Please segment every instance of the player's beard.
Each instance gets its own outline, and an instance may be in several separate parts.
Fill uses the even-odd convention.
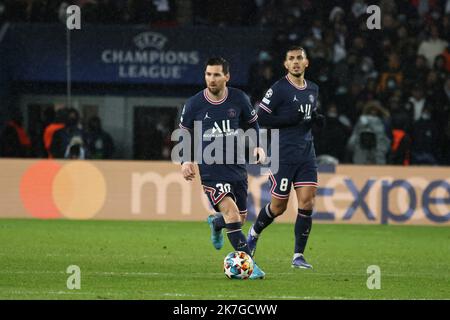
[[[293,71],[288,72],[294,77],[299,78],[300,78],[304,75],[304,71],[295,72]]]
[[[216,96],[220,93],[221,90],[222,89],[216,86],[215,88],[208,87],[208,91],[212,94]]]

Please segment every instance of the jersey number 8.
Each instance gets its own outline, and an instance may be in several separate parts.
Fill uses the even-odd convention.
[[[282,180],[281,178],[280,191],[286,191],[288,187],[288,180],[287,178],[283,178]]]

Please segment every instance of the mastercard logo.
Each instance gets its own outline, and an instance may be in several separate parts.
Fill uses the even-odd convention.
[[[83,161],[76,161],[66,162],[62,164],[52,160],[44,160],[36,163],[29,167],[22,176],[20,184],[20,197],[25,208],[30,215],[37,218],[46,219],[61,218],[65,217],[71,219],[89,219],[96,215],[104,205],[106,197],[106,183],[103,175],[93,164]]]

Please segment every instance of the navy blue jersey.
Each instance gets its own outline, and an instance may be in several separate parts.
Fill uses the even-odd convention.
[[[318,91],[318,86],[313,82],[305,80],[305,87],[299,87],[289,80],[287,75],[276,82],[266,93],[259,106],[261,112],[282,116],[297,117],[299,108],[305,112],[305,121],[292,126],[279,128],[279,163],[294,164],[309,158],[314,158],[315,154],[311,129],[311,113],[317,109]]]
[[[184,106],[180,121],[180,127],[192,131],[194,128],[194,121],[201,121],[202,126],[201,149],[202,153],[211,144],[218,138],[223,139],[222,148],[218,151],[222,153],[223,164],[214,163],[212,164],[199,163],[200,174],[202,181],[216,180],[225,181],[239,181],[247,178],[244,154],[236,152],[236,147],[231,150],[227,150],[224,137],[235,137],[235,147],[239,137],[236,130],[242,128],[244,123],[254,126],[258,129],[257,122],[258,117],[250,102],[249,98],[243,91],[227,86],[224,98],[219,101],[213,101],[207,95],[207,88],[201,91],[192,97],[188,99]],[[233,155],[233,162],[230,164],[225,164],[227,157],[226,152]]]

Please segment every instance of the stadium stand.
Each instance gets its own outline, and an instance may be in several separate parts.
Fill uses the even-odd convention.
[[[429,116],[433,125],[433,161],[428,163],[450,165],[450,33],[450,0],[404,1],[383,0],[371,2],[381,8],[381,30],[367,30],[366,22],[369,15],[366,11],[369,2],[364,0],[344,1],[303,1],[281,0],[227,1],[225,7],[222,1],[140,0],[87,0],[69,1],[47,0],[6,0],[0,7],[0,23],[58,23],[68,4],[75,4],[81,7],[84,23],[95,25],[143,25],[153,28],[206,27],[213,28],[256,28],[268,35],[265,46],[252,58],[253,64],[248,64],[248,82],[240,86],[248,93],[256,106],[270,83],[281,76],[285,70],[278,62],[283,49],[293,44],[300,44],[308,50],[312,65],[308,72],[309,78],[319,84],[322,109],[331,123],[336,119],[345,132],[343,144],[347,144],[354,127],[368,105],[378,104],[385,112],[379,116],[390,145],[381,163],[400,164],[421,164],[424,157],[421,136],[432,134],[426,130],[418,134],[412,131]],[[405,152],[417,154],[408,161],[393,160],[397,145],[396,133],[399,129],[412,139]],[[351,153],[351,148],[347,148],[346,153],[337,157],[341,163],[353,163],[355,157]],[[166,136],[160,154],[153,157],[159,160],[169,147]],[[317,140],[331,135],[327,132],[321,133],[316,132]],[[0,93],[5,90],[6,84],[0,77]],[[318,147],[319,154],[328,154],[329,150]],[[327,141],[317,141],[317,145],[327,145]],[[332,125],[324,130],[336,130]]]

